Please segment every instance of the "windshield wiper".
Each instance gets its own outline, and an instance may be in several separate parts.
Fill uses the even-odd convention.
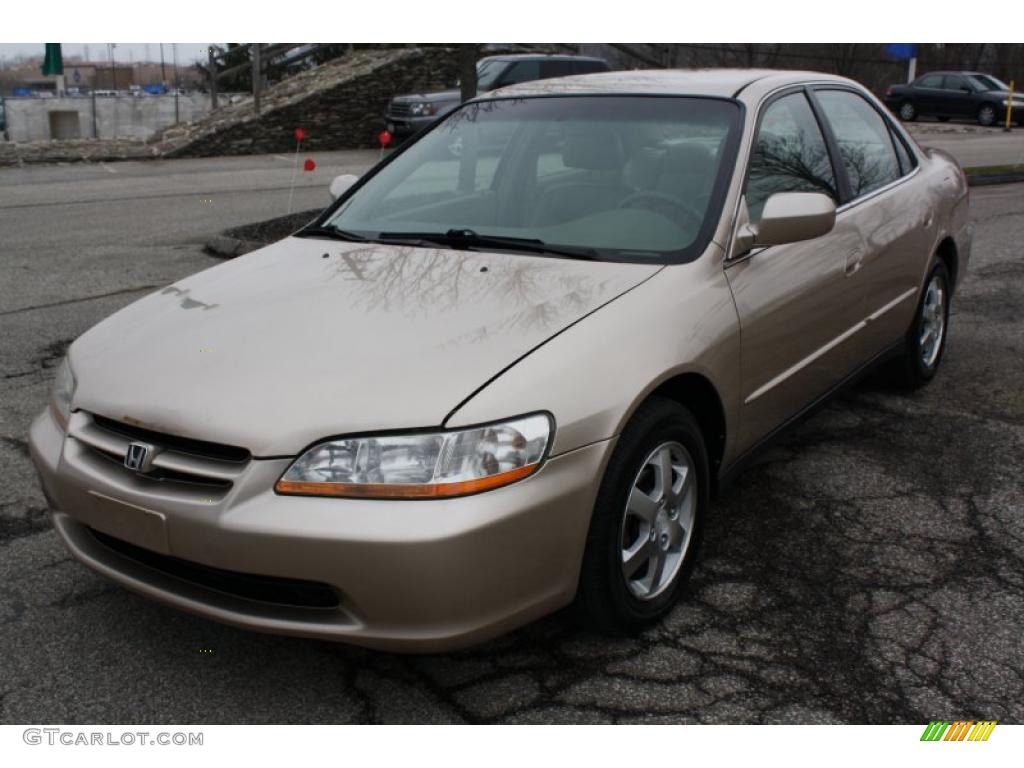
[[[329,226],[315,227],[310,226],[300,230],[292,235],[295,237],[326,237],[332,239],[354,242],[363,242],[369,239],[357,233]]]
[[[597,249],[585,247],[547,244],[542,239],[479,234],[472,229],[450,229],[443,233],[435,232],[382,232],[374,239],[383,242],[390,242],[410,244],[433,244],[458,249],[505,249],[545,255],[554,255],[569,258],[589,260],[601,260]]]

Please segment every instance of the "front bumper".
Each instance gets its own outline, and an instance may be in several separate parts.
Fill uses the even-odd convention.
[[[467,645],[493,637],[568,604],[574,596],[596,489],[611,440],[551,458],[538,473],[516,484],[479,495],[447,500],[391,501],[279,496],[271,488],[290,462],[286,459],[253,460],[223,498],[180,497],[165,491],[158,483],[113,470],[74,437],[66,436],[47,409],[32,423],[29,444],[59,534],[75,558],[124,586],[178,608],[233,625],[261,631],[343,641],[385,650],[431,652]],[[169,571],[131,553],[153,553],[153,559],[259,579],[263,577],[325,586],[337,596],[337,605],[328,607],[258,599],[229,587],[230,579],[210,582]],[[69,431],[71,436],[83,415],[75,413]],[[112,548],[108,536],[125,546]]]
[[[385,117],[385,126],[392,135],[399,139],[405,139],[415,134],[435,121],[438,116],[398,116],[387,114]]]

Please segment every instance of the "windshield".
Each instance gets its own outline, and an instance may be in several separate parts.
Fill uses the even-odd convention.
[[[970,75],[969,78],[980,90],[1000,90],[998,91],[1008,90],[1008,86],[1004,83],[994,77],[987,75],[980,74],[978,75]]]
[[[472,103],[460,108],[373,175],[325,221],[324,225],[367,239],[468,232],[475,238],[515,238],[545,245],[587,249],[601,258],[683,260],[702,251],[717,221],[738,141],[740,110],[735,102],[710,98],[618,96],[579,96],[505,99]]]
[[[478,63],[477,68],[477,87],[479,91],[485,91],[493,89],[494,83],[503,70],[507,62],[492,59]]]

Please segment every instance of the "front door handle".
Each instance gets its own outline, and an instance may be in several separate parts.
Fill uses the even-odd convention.
[[[857,273],[861,268],[863,264],[863,256],[861,252],[857,250],[847,256],[845,264],[845,273],[848,277]]]

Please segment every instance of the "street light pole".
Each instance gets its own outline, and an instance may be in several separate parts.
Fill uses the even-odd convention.
[[[211,105],[211,109],[217,109],[218,105],[217,94],[217,86],[216,63],[212,44],[209,44],[208,53],[208,63],[210,83]]]
[[[261,43],[251,43],[251,50],[252,74],[252,83],[255,114],[260,114],[261,101],[262,79],[261,52]]]
[[[117,90],[114,51],[116,44],[108,43],[108,53],[110,58],[111,76],[111,89],[115,91]]]

